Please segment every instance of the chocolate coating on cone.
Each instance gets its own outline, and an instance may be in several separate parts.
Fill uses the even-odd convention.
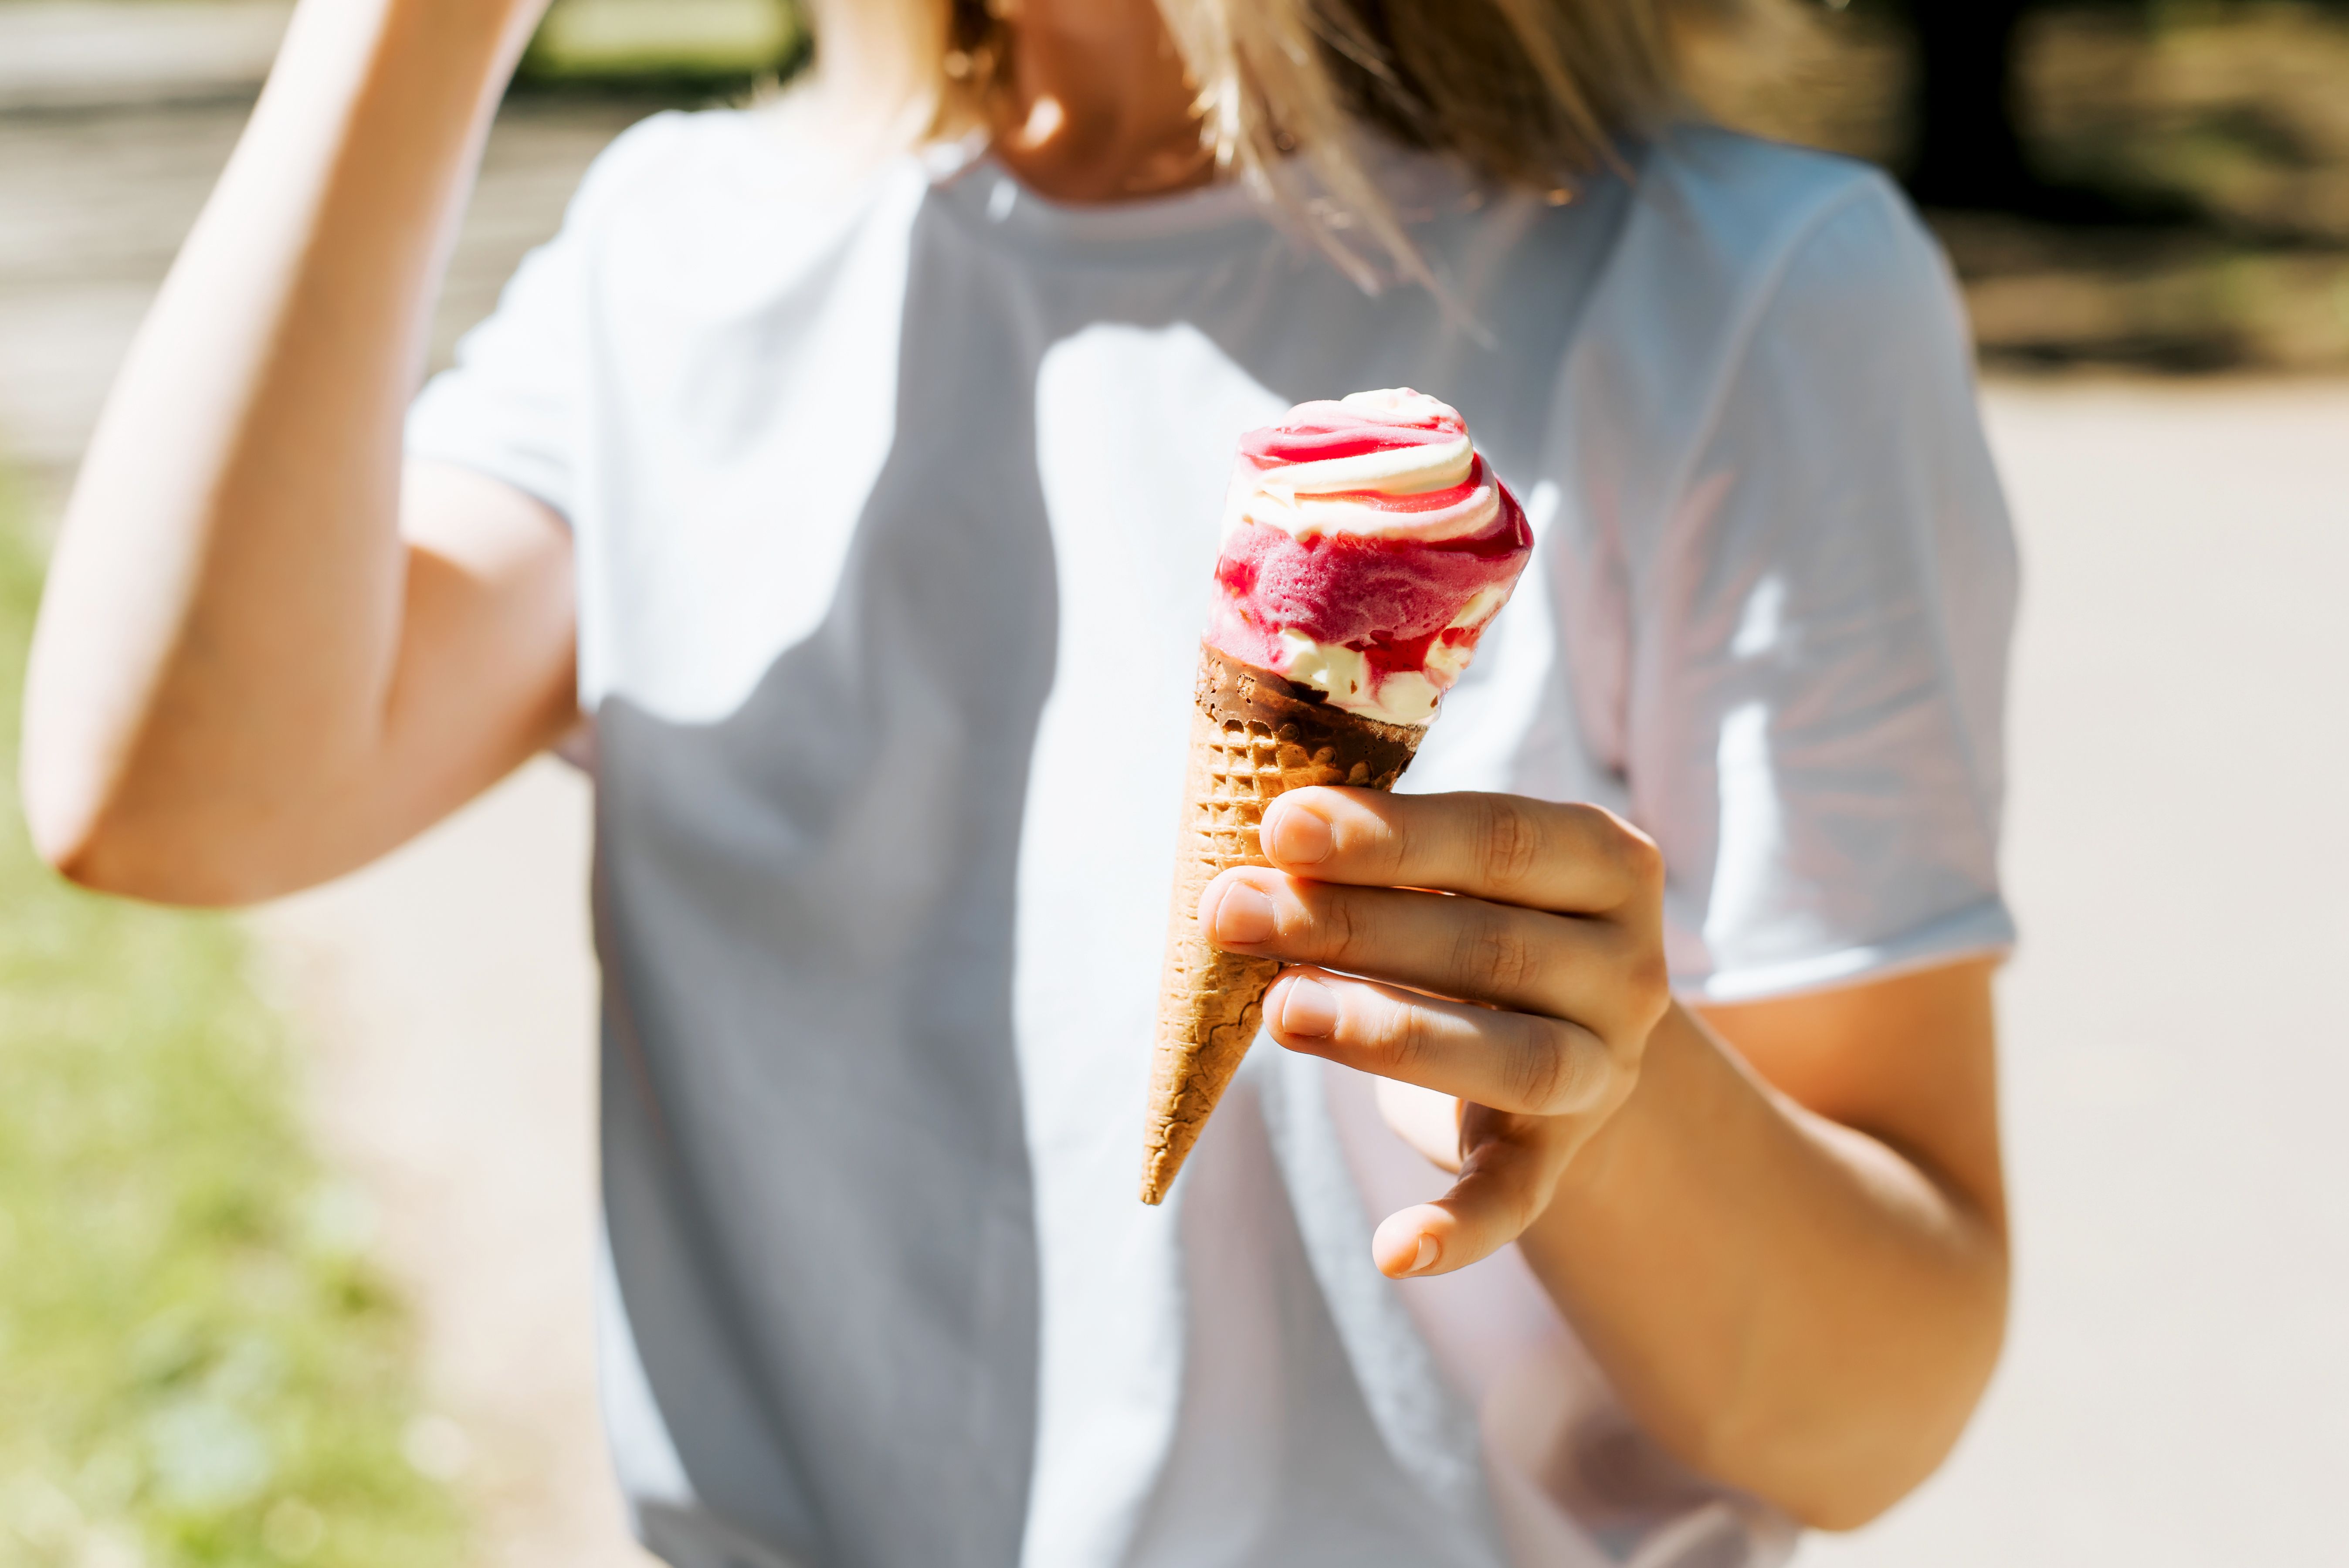
[[[1223,953],[1213,945],[1196,916],[1199,897],[1215,876],[1235,865],[1266,865],[1257,834],[1265,806],[1288,789],[1323,784],[1390,789],[1410,762],[1424,730],[1371,719],[1329,705],[1319,692],[1202,645],[1154,1054],[1141,1196],[1152,1205],[1162,1202],[1260,1026],[1265,993],[1283,965],[1277,960]]]

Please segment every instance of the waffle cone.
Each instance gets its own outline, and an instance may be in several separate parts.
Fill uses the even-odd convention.
[[[1258,829],[1265,806],[1286,790],[1319,784],[1390,789],[1413,758],[1423,729],[1381,722],[1330,706],[1319,692],[1202,646],[1154,1057],[1141,1196],[1145,1204],[1162,1202],[1260,1026],[1264,995],[1282,962],[1221,952],[1212,944],[1197,918],[1197,903],[1207,883],[1230,866],[1268,864],[1258,844]]]

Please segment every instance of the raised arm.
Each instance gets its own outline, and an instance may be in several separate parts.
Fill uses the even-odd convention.
[[[85,884],[175,903],[246,902],[326,879],[396,845],[493,781],[575,722],[568,533],[553,512],[506,486],[445,469],[401,472],[401,418],[420,371],[430,305],[502,86],[545,0],[304,0],[249,128],[171,272],[109,400],[58,542],[33,652],[23,749],[26,812],[42,853]]]

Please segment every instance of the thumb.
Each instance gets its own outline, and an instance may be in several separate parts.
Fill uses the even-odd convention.
[[[1558,1119],[1506,1113],[1471,1103],[1464,1107],[1460,1130],[1463,1158],[1458,1179],[1443,1198],[1395,1212],[1379,1225],[1372,1240],[1373,1261],[1391,1278],[1423,1277],[1452,1272],[1485,1258],[1516,1239],[1546,1209],[1566,1163],[1569,1147]]]

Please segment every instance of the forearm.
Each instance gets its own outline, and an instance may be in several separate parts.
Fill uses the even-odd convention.
[[[1775,1501],[1813,1524],[1843,1528],[1869,1519],[1923,1479],[1954,1442],[1990,1375],[2002,1336],[2006,1277],[2002,1220],[1878,1141],[1805,1111],[1761,1084],[1694,1016],[1676,1006],[1652,1036],[1633,1096],[1570,1165],[1553,1205],[1521,1239],[1525,1254],[1636,1413],[1666,1447],[1705,1472]]]
[[[171,862],[188,896],[235,896],[239,862],[288,823],[325,823],[320,803],[359,788],[374,766],[397,680],[408,583],[398,524],[400,417],[416,380],[437,276],[500,86],[529,24],[523,6],[478,0],[305,0],[246,133],[141,331],[96,435],[54,559],[27,693],[26,804],[45,851],[88,881],[122,882],[107,863]]]

